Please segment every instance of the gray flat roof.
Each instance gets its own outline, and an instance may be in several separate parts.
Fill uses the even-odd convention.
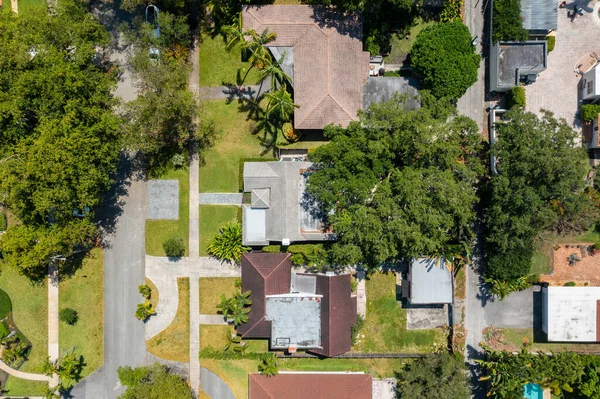
[[[447,267],[445,261],[440,259],[424,258],[419,258],[412,261],[410,267],[410,304],[436,304],[451,303],[453,298],[452,285],[452,273]]]
[[[510,87],[518,85],[519,77],[531,73],[539,73],[546,69],[546,40],[540,41],[513,42],[505,43],[499,43],[499,49],[497,57],[498,83],[499,87],[506,86]]]
[[[266,320],[271,320],[271,349],[285,349],[290,346],[294,346],[300,349],[321,348],[321,305],[322,295],[292,294],[278,295],[266,296]]]
[[[523,19],[523,27],[528,30],[533,31],[548,31],[557,29],[558,25],[558,0],[520,0],[521,12]]]

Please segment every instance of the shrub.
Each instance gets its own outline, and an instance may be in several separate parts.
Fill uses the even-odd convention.
[[[285,138],[289,141],[294,142],[298,140],[299,138],[299,134],[294,129],[291,123],[287,122],[282,125],[282,132]]]
[[[242,245],[242,225],[238,222],[231,222],[220,228],[219,233],[215,235],[208,245],[207,250],[210,255],[222,261],[225,261],[239,263],[241,258],[242,253],[249,251],[251,249]]]
[[[146,300],[145,302],[137,305],[137,308],[135,313],[135,317],[140,320],[144,321],[149,317],[157,313],[153,310],[152,306],[149,301]]]
[[[7,227],[7,218],[5,213],[4,212],[0,212],[0,231],[6,231]]]
[[[563,285],[567,287],[572,287],[576,286],[576,283],[572,281],[568,282]]]
[[[185,165],[186,161],[186,157],[184,155],[180,154],[176,154],[172,157],[171,162],[172,164],[175,169],[177,169],[181,168]]]
[[[494,43],[501,41],[525,41],[528,37],[528,32],[523,26],[520,4],[520,0],[494,0],[493,7],[492,38]]]
[[[598,118],[600,113],[600,104],[585,104],[581,106],[580,114],[580,118],[585,121],[591,121]]]
[[[475,52],[475,48],[472,44],[472,36],[467,27],[460,20],[455,22],[438,24],[428,27],[419,34],[411,51],[411,58],[413,67],[422,80],[425,88],[430,89],[433,95],[438,98],[445,97],[452,100],[456,100],[464,94],[469,87],[477,81],[477,73],[480,63],[480,56]]]
[[[294,244],[296,245],[291,245],[287,248],[287,252],[292,254],[291,259],[292,263],[297,266],[304,265],[312,266],[315,265],[320,266],[326,263],[327,252],[325,250],[323,244]]]
[[[184,256],[186,247],[182,237],[172,236],[166,240],[163,244],[163,248],[165,253],[168,257],[180,257]]]
[[[0,340],[2,340],[7,337],[10,333],[10,330],[6,322],[7,321],[3,321],[1,322],[0,323]]]
[[[533,244],[531,240],[525,240],[524,244],[515,244],[503,251],[499,250],[489,250],[487,258],[485,273],[486,278],[503,281],[514,281],[524,276],[528,275],[531,265],[533,253]],[[512,267],[507,267],[508,264]]]
[[[526,98],[525,89],[521,86],[517,86],[512,88],[508,91],[506,100],[507,102],[507,106],[509,109],[516,106],[521,107],[526,107]]]
[[[78,316],[77,311],[71,308],[65,308],[60,310],[59,315],[59,319],[69,325],[75,325],[78,320]]]
[[[547,51],[550,52],[554,50],[556,41],[556,36],[548,36],[546,37],[547,43]]]
[[[440,13],[440,22],[452,22],[457,20],[461,20],[461,14],[462,8],[464,3],[463,0],[446,0]]]
[[[149,285],[143,284],[145,285],[141,285],[137,288],[139,289],[139,293],[146,299],[150,299],[151,297],[151,288]]]
[[[285,252],[282,246],[276,245],[268,245],[270,246],[266,246],[261,249],[262,252],[273,253],[278,253]]]
[[[358,338],[358,334],[364,325],[365,323],[365,319],[361,314],[357,315],[357,322],[351,328],[351,335],[352,345],[356,344],[357,338]]]

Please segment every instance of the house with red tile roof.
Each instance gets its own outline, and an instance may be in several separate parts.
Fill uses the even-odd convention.
[[[310,372],[303,373],[295,372],[280,372],[277,376],[269,377],[259,374],[249,374],[249,399],[349,399],[373,399],[372,391],[373,381],[371,374],[358,373]]]
[[[255,5],[243,7],[243,24],[245,29],[251,29],[260,33],[266,29],[277,34],[276,40],[267,46],[273,54],[286,54],[285,64],[291,65],[290,74],[292,78],[294,101],[300,107],[294,111],[294,128],[299,129],[322,129],[329,124],[338,124],[344,127],[351,121],[356,119],[358,110],[363,109],[363,85],[369,77],[370,57],[368,52],[363,51],[362,40],[362,21],[359,14],[342,15],[327,7],[303,5]]]
[[[317,274],[293,272],[289,253],[255,253],[243,253],[241,265],[242,292],[251,291],[252,304],[248,322],[238,326],[237,332],[244,338],[259,338],[270,339],[270,349],[288,351],[305,350],[318,355],[330,357],[342,354],[350,350],[351,344],[351,329],[357,320],[357,297],[351,293],[350,274],[337,275],[333,273]]]

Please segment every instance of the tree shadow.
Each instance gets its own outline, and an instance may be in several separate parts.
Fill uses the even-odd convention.
[[[472,399],[482,399],[486,398],[487,390],[487,383],[484,381],[480,381],[480,379],[483,375],[483,371],[479,364],[474,362],[472,363],[468,363],[466,364],[470,372],[470,383],[472,391]],[[485,353],[478,350],[471,345],[467,345],[467,357],[470,359],[483,360],[485,357]]]

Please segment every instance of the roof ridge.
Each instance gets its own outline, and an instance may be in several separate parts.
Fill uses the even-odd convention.
[[[329,95],[329,93],[327,93],[321,100],[320,102],[315,105],[311,111],[307,113],[307,114],[298,124],[299,127],[315,110],[316,109],[317,109]]]
[[[259,272],[265,279],[265,280],[285,262],[291,255],[292,254],[286,253],[281,253],[285,255],[286,255],[270,272],[270,273],[266,275],[266,276],[262,274],[263,273],[259,271]]]
[[[267,395],[269,398],[274,399],[275,399],[270,393],[267,389],[265,389],[263,385],[260,383],[260,379],[258,378],[256,378],[256,374],[254,373],[252,373],[248,375],[250,375],[255,383],[259,386],[263,393]]]
[[[246,335],[254,329],[258,324],[264,320],[265,320],[265,316],[263,315],[261,318],[250,327],[248,329],[244,335]],[[265,301],[266,303],[266,298]]]

